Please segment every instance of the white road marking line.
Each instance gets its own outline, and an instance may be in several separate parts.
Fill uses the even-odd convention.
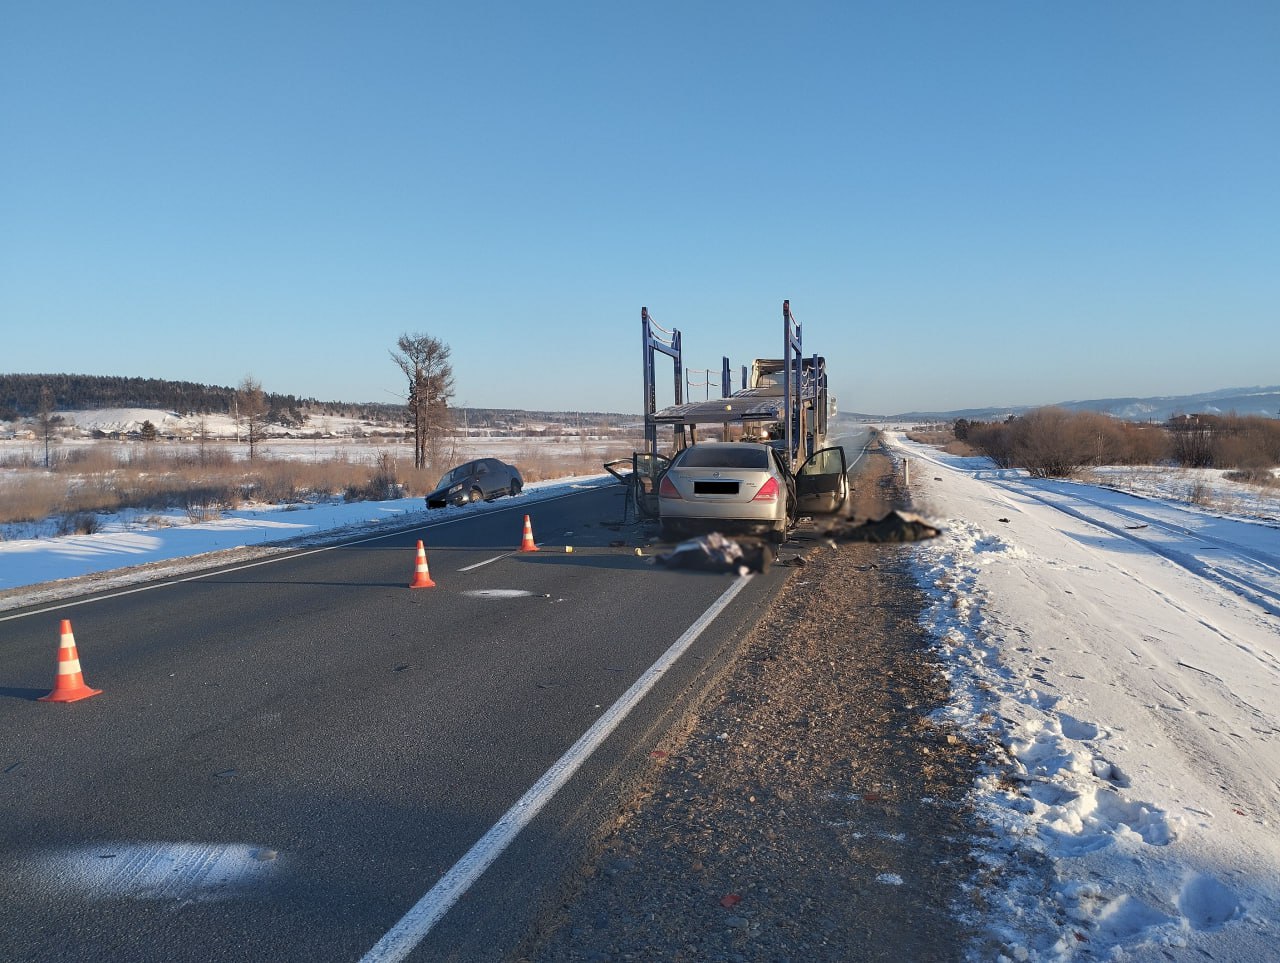
[[[458,569],[457,572],[467,572],[492,563],[515,554],[514,552],[508,552],[501,555]]]
[[[846,473],[853,470],[861,459],[867,455],[867,449],[864,447],[858,455],[849,466]]]
[[[748,583],[752,575],[739,577],[579,739],[409,911],[362,959],[360,963],[395,963],[406,958],[428,934],[434,926],[565,784],[592,753],[616,728],[665,673]]]

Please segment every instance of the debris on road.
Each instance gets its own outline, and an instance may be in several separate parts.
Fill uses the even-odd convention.
[[[670,552],[655,555],[655,561],[667,567],[719,572],[760,573],[767,571],[771,558],[771,552],[761,539],[730,539],[718,532],[678,543]]]
[[[827,532],[828,536],[837,543],[844,542],[895,543],[920,541],[937,537],[941,530],[917,514],[895,510],[877,520],[869,520],[857,525],[836,525]]]

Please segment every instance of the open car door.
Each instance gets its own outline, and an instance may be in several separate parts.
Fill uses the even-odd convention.
[[[670,465],[670,458],[645,452],[635,452],[630,460],[623,459],[607,463],[603,466],[615,477],[629,487],[628,497],[633,502],[637,519],[657,519],[659,515],[657,493],[660,479]],[[628,464],[632,471],[626,472],[619,469]]]
[[[795,475],[798,515],[833,514],[843,508],[848,496],[849,488],[844,450],[840,446],[818,450],[805,461]]]
[[[660,455],[636,451],[633,455],[635,494],[637,517],[644,519],[655,519],[659,517],[658,488],[662,475],[666,472],[670,464],[670,459]]]

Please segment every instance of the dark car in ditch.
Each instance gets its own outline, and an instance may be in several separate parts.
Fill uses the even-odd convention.
[[[523,480],[516,467],[494,458],[484,458],[471,461],[452,469],[442,477],[435,490],[424,497],[428,508],[441,508],[451,505],[463,505],[482,500],[486,501],[505,495],[517,495],[522,490]]]

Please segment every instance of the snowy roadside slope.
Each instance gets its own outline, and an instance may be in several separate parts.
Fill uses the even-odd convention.
[[[58,587],[46,583],[129,568],[109,581],[112,587],[157,577],[156,563],[171,563],[173,571],[188,571],[211,563],[199,557],[232,549],[285,544],[297,545],[299,540],[325,539],[448,520],[472,513],[527,506],[577,490],[616,484],[610,475],[601,475],[528,484],[517,497],[427,511],[421,497],[382,501],[261,506],[226,512],[217,520],[190,523],[184,512],[145,512],[145,523],[129,513],[99,516],[105,530],[96,534],[0,541],[0,591],[32,587],[30,592],[15,593],[0,601],[0,611],[58,595]],[[167,524],[157,526],[158,517]]]
[[[918,576],[934,601],[926,618],[953,675],[952,717],[980,740],[994,733],[1007,764],[982,779],[975,791],[980,810],[1000,832],[987,858],[1001,879],[987,941],[974,951],[977,959],[1259,961],[1280,957],[1280,687],[1280,528],[1218,517],[1085,485],[1035,481],[1015,472],[995,471],[985,459],[959,459],[890,434],[896,457],[910,457],[912,495],[918,507],[947,527],[941,539],[919,546]],[[1047,862],[1047,880],[1030,867]]]

